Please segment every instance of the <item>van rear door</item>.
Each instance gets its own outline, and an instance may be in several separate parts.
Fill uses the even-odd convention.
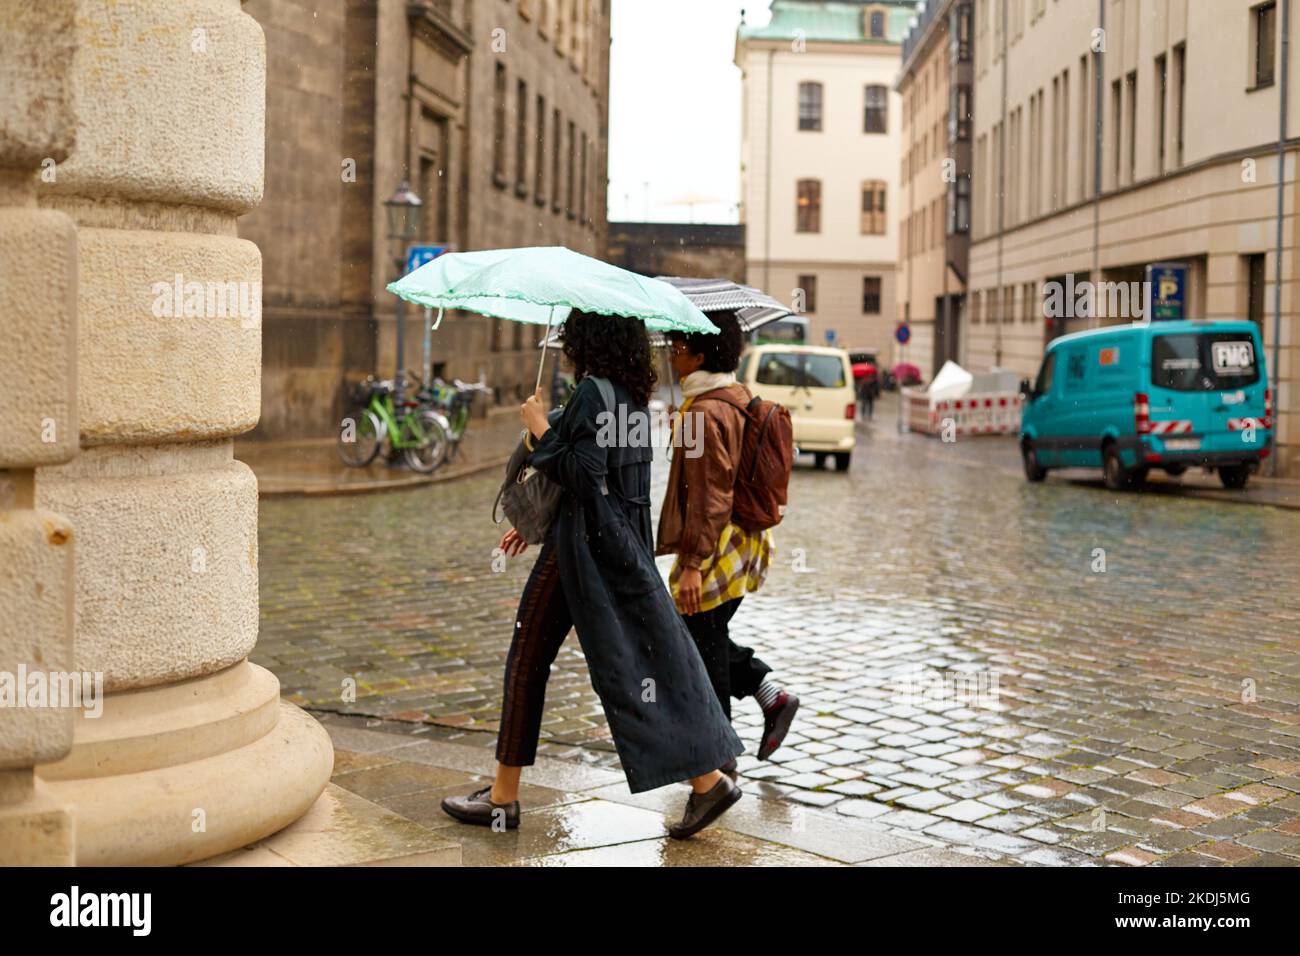
[[[1152,335],[1150,416],[1152,435],[1159,438],[1166,452],[1240,450],[1243,444],[1243,434],[1251,425],[1260,430],[1265,412],[1265,387],[1259,336],[1254,328],[1235,330],[1179,331]]]

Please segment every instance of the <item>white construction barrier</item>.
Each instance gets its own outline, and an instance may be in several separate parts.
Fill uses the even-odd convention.
[[[908,430],[934,435],[1010,434],[1019,431],[1024,398],[1012,383],[1016,378],[1015,374],[999,370],[974,376],[949,361],[928,388],[903,388],[902,393],[904,427]]]

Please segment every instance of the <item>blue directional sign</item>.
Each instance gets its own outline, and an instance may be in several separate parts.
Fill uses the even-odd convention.
[[[833,346],[835,344],[837,337],[837,333],[835,329],[831,329],[827,328],[824,333],[826,342],[829,346]]]
[[[450,246],[446,245],[437,246],[431,245],[414,245],[407,248],[406,270],[408,274],[423,265],[450,250]]]

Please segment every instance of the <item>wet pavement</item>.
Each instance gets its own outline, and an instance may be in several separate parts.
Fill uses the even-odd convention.
[[[1300,854],[1300,512],[1192,498],[1174,487],[1140,494],[1106,492],[1090,474],[1030,485],[1021,478],[1013,441],[977,437],[951,444],[896,432],[886,403],[872,425],[863,426],[848,475],[796,465],[789,515],[776,533],[777,554],[764,591],[748,597],[733,623],[733,637],[753,646],[804,704],[793,730],[769,763],[742,757],[743,786],[758,806],[803,810],[857,831],[1025,864],[1297,865]],[[253,659],[278,673],[285,695],[324,717],[433,743],[473,747],[490,763],[514,610],[534,552],[502,565],[492,555],[501,530],[490,523],[495,474],[411,490],[340,498],[263,500],[261,507],[262,633]],[[586,771],[618,767],[576,640],[570,637],[551,672],[541,755]],[[753,700],[734,706],[738,730],[753,752],[763,721]],[[680,804],[680,787],[645,796]]]

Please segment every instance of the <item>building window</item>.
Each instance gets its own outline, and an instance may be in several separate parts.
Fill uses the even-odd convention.
[[[1132,71],[1126,76],[1127,96],[1127,127],[1126,134],[1128,138],[1128,183],[1136,182],[1136,136],[1137,130],[1136,126],[1137,108],[1136,104],[1137,94],[1137,71]]]
[[[566,198],[565,207],[568,218],[572,219],[576,217],[575,198],[576,146],[576,133],[574,120],[568,122]]]
[[[536,127],[537,133],[534,178],[534,189],[535,203],[540,206],[545,206],[545,165],[547,113],[545,97],[538,95],[536,102]]]
[[[495,66],[494,134],[493,155],[493,178],[496,185],[503,188],[506,184],[506,99],[507,82],[505,65],[499,62]]]
[[[1162,54],[1155,59],[1155,76],[1157,87],[1157,149],[1157,173],[1163,173],[1165,169],[1168,108],[1168,80],[1167,57]]]
[[[880,85],[870,85],[865,87],[864,128],[864,133],[886,133],[888,125],[888,92],[887,87]]]
[[[1175,128],[1174,163],[1180,167],[1183,163],[1186,74],[1186,48],[1183,43],[1173,48],[1175,76],[1175,107],[1176,113],[1174,119]]]
[[[803,131],[821,131],[822,127],[823,89],[821,83],[813,82],[801,82],[799,86],[799,101],[798,130]]]
[[[954,6],[950,14],[950,61],[956,63],[965,63],[971,61],[971,25],[972,9],[971,4],[962,2]]]
[[[879,315],[881,307],[881,278],[877,276],[866,276],[863,280],[863,314]]]
[[[1246,256],[1247,288],[1247,304],[1246,317],[1257,325],[1262,331],[1265,318],[1265,298],[1266,270],[1264,253]]]
[[[886,231],[886,193],[887,187],[885,181],[874,180],[863,182],[861,189],[861,211],[860,230],[862,235],[884,235]]]
[[[1251,28],[1254,51],[1254,86],[1257,88],[1271,85],[1274,81],[1274,73],[1276,38],[1276,2],[1269,2],[1254,8],[1251,12]]]
[[[589,140],[585,131],[582,135],[581,150],[581,162],[579,182],[580,198],[579,217],[584,224],[588,222],[588,158]]]
[[[971,186],[969,174],[959,174],[956,179],[949,183],[947,209],[947,231],[948,235],[963,234],[970,232]]]
[[[529,103],[527,85],[525,81],[519,80],[517,85],[516,134],[516,191],[519,196],[527,196],[527,140],[528,109]]]
[[[554,109],[553,115],[554,147],[552,153],[552,211],[556,213],[560,212],[562,208],[561,171],[561,163],[563,140],[563,128],[560,109]]]
[[[1122,149],[1121,137],[1122,125],[1122,87],[1120,79],[1112,81],[1112,97],[1113,163],[1114,185],[1118,186],[1120,182]]]
[[[797,181],[797,218],[796,231],[800,233],[820,233],[821,180],[806,179]]]
[[[885,38],[885,13],[878,10],[874,10],[869,13],[869,34],[872,39]]]
[[[807,313],[816,313],[817,287],[817,277],[813,275],[800,275],[797,280],[798,286],[796,293],[803,292],[803,311]]]
[[[951,87],[950,102],[948,121],[948,137],[950,142],[966,142],[970,140],[971,130],[970,86],[966,84],[958,84]]]

